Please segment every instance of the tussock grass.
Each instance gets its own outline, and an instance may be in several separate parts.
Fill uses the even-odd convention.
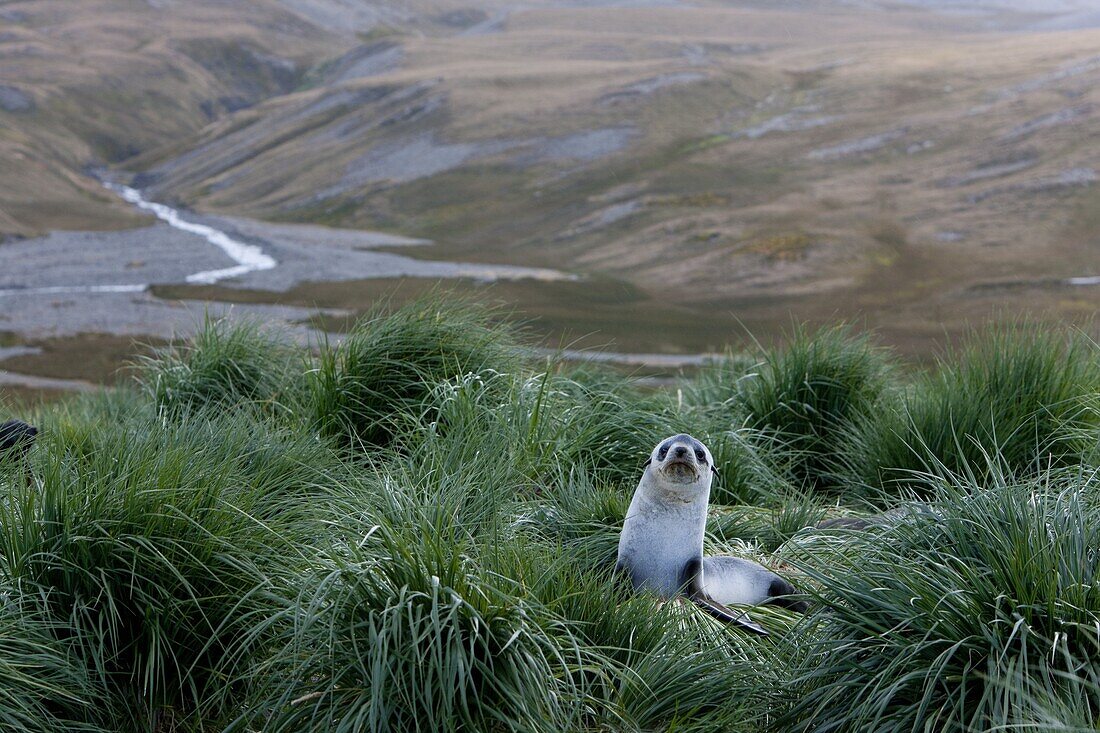
[[[323,555],[313,571],[293,583],[301,592],[287,599],[284,645],[261,674],[274,694],[260,705],[264,730],[279,731],[561,730],[570,728],[581,707],[569,670],[578,665],[579,653],[557,621],[521,592],[514,580],[487,571],[476,560],[468,539],[456,525],[428,521],[410,527],[370,526],[365,537],[357,531]]]
[[[611,575],[609,568],[582,571],[548,552],[543,567],[548,568],[531,588],[578,635],[589,662],[589,693],[593,710],[586,730],[617,730],[758,731],[767,719],[768,707],[759,705],[762,694],[760,674],[766,674],[770,655],[769,647],[712,621],[688,604],[673,602],[661,606],[652,595],[634,595]]]
[[[0,729],[30,733],[52,733],[59,730],[95,730],[94,726],[84,726],[79,722],[93,717],[94,705],[98,691],[84,669],[72,657],[67,643],[58,639],[58,628],[40,614],[33,603],[25,600],[15,587],[0,585]]]
[[[668,405],[669,411],[676,415],[680,429],[704,441],[710,449],[719,473],[712,485],[711,501],[720,504],[746,504],[769,503],[790,489],[790,477],[785,470],[784,443],[749,424],[752,420],[746,409],[743,397],[748,384],[759,378],[763,363],[745,355],[727,354],[724,358],[708,363],[691,380],[683,380]]]
[[[789,483],[766,448],[769,440],[740,424],[736,405],[704,406],[691,404],[678,397],[642,391],[631,378],[587,369],[562,369],[550,362],[546,370],[526,377],[500,373],[473,375],[440,386],[426,408],[439,424],[423,419],[416,421],[429,427],[419,435],[430,435],[436,446],[446,442],[465,460],[481,452],[486,444],[496,446],[501,459],[509,462],[537,491],[572,471],[584,471],[596,482],[635,485],[655,442],[674,433],[689,432],[710,446],[720,476],[711,489],[715,503],[770,502],[789,488]],[[446,436],[441,426],[451,427]]]
[[[151,406],[140,408],[130,400],[100,397],[77,402],[45,422],[36,464],[37,484],[13,486],[0,507],[0,583],[32,599],[94,681],[108,691],[113,725],[125,730],[144,730],[165,722],[215,717],[232,690],[234,670],[246,651],[239,642],[257,614],[264,614],[265,567],[275,558],[294,553],[294,546],[272,530],[280,493],[289,493],[303,476],[286,471],[293,446],[283,441],[284,452],[275,460],[273,446],[257,452],[255,440],[280,442],[273,430],[260,437],[255,423],[242,415],[220,422],[196,414],[171,422],[159,420]],[[113,425],[101,422],[100,404],[121,417]],[[293,521],[284,525],[288,537]]]
[[[641,394],[629,378],[583,370],[559,373],[551,362],[546,370],[529,376],[505,373],[472,374],[437,386],[416,423],[426,428],[405,433],[407,445],[420,444],[452,453],[452,467],[470,466],[489,444],[495,451],[482,460],[505,462],[535,490],[563,469],[585,470],[605,481],[636,481],[655,440],[654,435],[667,435],[675,426],[663,400]]]
[[[335,518],[328,531],[330,542],[305,566],[276,584],[282,610],[268,621],[278,639],[252,676],[264,682],[254,693],[252,712],[236,721],[244,729],[262,720],[264,730],[576,730],[587,700],[573,671],[581,666],[581,653],[569,629],[524,589],[515,572],[499,572],[502,565],[516,570],[511,519],[521,499],[510,482],[516,475],[490,456],[460,472],[446,470],[449,444],[426,447],[392,461],[375,463],[341,505],[348,513]]]
[[[838,326],[811,333],[796,327],[785,350],[766,353],[757,372],[736,380],[746,416],[746,426],[758,431],[766,438],[795,485],[820,490],[836,491],[845,487],[838,473],[847,434],[855,423],[890,409],[884,402],[889,393],[891,366],[887,353],[871,344],[868,337],[855,335],[848,326]]]
[[[510,328],[495,323],[493,311],[463,301],[447,302],[444,295],[433,295],[389,313],[381,309],[359,322],[338,346],[323,345],[317,367],[308,373],[307,386],[313,422],[320,431],[353,448],[386,445],[412,422],[423,417],[424,402],[436,384],[458,377],[494,370],[508,372],[517,362],[518,353]]]
[[[561,468],[582,467],[605,480],[636,481],[642,466],[653,446],[655,434],[663,435],[672,430],[670,421],[658,402],[638,392],[630,381],[624,378],[587,370],[574,370],[561,376],[548,372],[527,381],[517,396],[523,408],[527,424],[524,439],[527,451],[542,475]]]
[[[816,495],[788,487],[784,493],[770,498],[766,505],[760,506],[746,504],[712,510],[708,522],[708,533],[721,542],[736,540],[750,543],[769,552],[775,551],[805,528],[814,526],[825,518],[828,509]]]
[[[293,377],[292,353],[285,343],[255,321],[215,319],[207,315],[202,326],[190,341],[176,343],[152,356],[141,356],[135,365],[138,380],[159,408],[173,414],[192,409],[212,406],[224,409],[250,403],[272,412],[287,411],[299,388]]]
[[[677,390],[677,401],[683,404],[697,409],[735,411],[740,405],[739,396],[743,382],[757,378],[763,365],[759,358],[743,353],[727,352],[722,357],[705,363],[691,379],[682,381]]]
[[[1090,473],[1049,474],[1021,481],[994,469],[987,484],[951,477],[939,484],[931,512],[918,513],[891,529],[873,533],[852,533],[839,553],[808,559],[803,569],[821,585],[820,598],[827,610],[820,614],[813,650],[793,679],[794,701],[788,722],[794,730],[882,731],[1071,730],[1082,722],[1094,727],[1100,712],[1095,694],[1100,682],[1100,591],[1096,582],[1100,574],[1100,503],[1096,501],[1097,476]]]
[[[742,426],[735,429],[729,429],[727,419],[720,417],[711,422],[711,430],[699,430],[695,435],[710,448],[718,473],[712,482],[711,501],[718,504],[775,505],[793,490],[789,473],[785,469],[786,460],[782,450],[782,444],[756,430]],[[700,415],[696,425],[707,425],[706,415]]]
[[[613,372],[530,358],[492,311],[437,295],[391,313],[377,312],[319,355],[278,343],[255,327],[209,323],[197,339],[143,363],[141,390],[123,388],[46,407],[30,418],[43,430],[29,462],[0,461],[0,728],[33,731],[468,731],[877,731],[1094,730],[1100,720],[1100,603],[1096,549],[1100,544],[1097,348],[1080,338],[1021,329],[988,334],[906,385],[887,355],[844,328],[798,333],[785,351],[722,360],[667,392],[648,390]],[[740,554],[779,568],[816,597],[817,611],[805,620],[781,609],[752,611],[774,634],[764,640],[721,625],[692,606],[633,592],[613,571],[622,519],[654,442],[687,431],[710,446],[718,469],[705,543],[708,552]],[[853,503],[869,497],[903,507],[865,531],[814,529],[825,515],[873,511]]]
[[[1100,415],[1095,408],[1100,390],[1100,347],[1081,335],[1026,325],[975,333],[961,350],[940,360],[937,369],[916,383],[907,393],[901,409],[863,418],[848,448],[849,472],[855,481],[889,490],[900,484],[919,484],[925,475],[936,473],[939,467],[955,473],[983,473],[991,455],[1004,469],[1023,475],[1035,475],[1049,468],[1081,463],[1095,447]]]
[[[554,548],[558,556],[566,558],[572,568],[604,574],[615,565],[620,531],[629,503],[631,494],[616,486],[597,482],[590,473],[582,469],[561,473],[550,485],[553,489],[545,499],[522,506],[517,510],[514,525],[518,529]]]
[[[636,485],[655,442],[674,433],[690,431],[711,448],[719,474],[711,488],[714,503],[778,502],[789,489],[789,483],[762,446],[765,441],[748,428],[731,428],[731,415],[722,409],[689,406],[666,395],[643,392],[630,378],[585,369],[558,371],[552,362],[547,370],[527,377],[501,373],[473,374],[439,385],[426,403],[424,416],[414,422],[425,429],[405,432],[405,450],[430,450],[445,455],[451,471],[468,471],[470,466],[487,461],[508,465],[515,490],[527,494],[556,493],[573,482],[573,473],[602,485]],[[494,447],[492,454],[484,454],[486,445]]]

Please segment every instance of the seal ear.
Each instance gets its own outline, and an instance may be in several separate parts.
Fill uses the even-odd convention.
[[[711,466],[711,470],[714,475],[720,477],[720,473],[716,466],[712,464]]]
[[[643,469],[646,468],[651,465],[652,461],[652,457],[646,459],[646,460],[643,464]]]

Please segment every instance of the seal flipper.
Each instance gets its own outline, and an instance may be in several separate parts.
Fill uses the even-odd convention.
[[[703,590],[702,577],[702,558],[693,558],[685,563],[681,571],[681,587],[690,600],[705,611],[716,618],[727,623],[732,623],[759,635],[768,636],[769,632],[750,618],[747,613],[735,611],[709,597]]]
[[[769,585],[767,603],[773,604],[804,615],[810,611],[810,605],[794,586],[780,577],[776,576]]]

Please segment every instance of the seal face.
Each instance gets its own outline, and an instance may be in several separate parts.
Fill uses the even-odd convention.
[[[709,451],[703,444],[686,434],[681,434],[667,439],[655,448],[651,461],[656,460],[659,472],[666,481],[676,484],[696,484],[702,476],[711,470],[712,460]],[[709,476],[705,488],[709,492]]]
[[[714,616],[762,634],[768,633],[744,614],[727,608],[725,604],[759,604],[794,591],[789,583],[757,563],[733,557],[704,557],[702,551],[710,489],[715,471],[712,455],[705,445],[688,434],[678,434],[661,441],[652,451],[625,518],[619,545],[617,567],[628,573],[635,588],[647,588],[668,599],[683,593]]]

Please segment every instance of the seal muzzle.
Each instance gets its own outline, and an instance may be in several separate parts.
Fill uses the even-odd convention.
[[[696,481],[699,476],[699,472],[695,465],[688,460],[677,459],[668,461],[661,470],[664,475],[675,482],[680,483],[690,483]]]

